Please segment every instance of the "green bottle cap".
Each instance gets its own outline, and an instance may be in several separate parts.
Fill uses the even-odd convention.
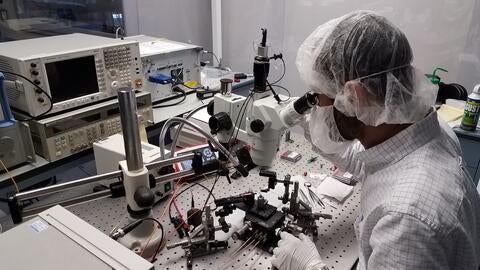
[[[436,68],[435,68],[432,74],[426,74],[427,78],[429,78],[431,82],[435,85],[438,85],[442,79],[437,75],[436,74],[438,70],[446,72],[448,72],[447,70],[439,67],[438,67]]]

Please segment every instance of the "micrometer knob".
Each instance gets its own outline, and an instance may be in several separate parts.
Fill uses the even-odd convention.
[[[250,128],[254,133],[258,133],[263,131],[265,127],[265,125],[263,121],[259,119],[254,119],[250,124]]]
[[[272,177],[269,177],[268,182],[268,188],[271,189],[275,189],[276,183],[276,178]]]
[[[265,170],[260,170],[259,175],[260,176],[267,177],[271,177],[276,178],[276,172]]]
[[[260,170],[259,175],[259,176],[268,177],[268,188],[270,189],[274,189],[276,184],[277,178],[276,180],[277,175],[276,172],[265,170]]]

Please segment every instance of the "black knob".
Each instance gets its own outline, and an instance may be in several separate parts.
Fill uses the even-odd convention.
[[[247,146],[244,146],[236,151],[236,155],[240,163],[244,165],[248,165],[253,163],[249,150]]]
[[[193,156],[191,166],[194,171],[199,174],[203,172],[205,168],[203,165],[203,157],[201,153],[200,152],[196,152],[195,154],[194,152],[194,158]]]
[[[175,167],[174,169],[173,165],[168,165],[163,167],[162,167],[156,172],[160,175],[164,175],[168,174],[176,172],[175,171]]]
[[[259,176],[266,177],[276,178],[277,175],[276,172],[265,170],[262,169],[261,171],[260,169]]]
[[[156,180],[154,175],[152,174],[150,174],[148,175],[149,179],[149,187],[151,188],[155,188],[156,186]]]
[[[34,81],[35,84],[40,85],[41,84],[40,80],[36,79]],[[38,89],[37,88],[37,90],[38,90]],[[40,92],[41,92],[41,91],[40,90]]]
[[[196,227],[202,224],[202,211],[199,211],[201,210],[195,208],[191,208],[191,209],[187,211],[187,221],[188,225],[190,225],[194,227]]]
[[[226,113],[224,112],[220,112],[210,117],[209,122],[209,126],[211,130],[212,133],[216,133],[223,130],[230,130],[233,126],[230,116]]]
[[[35,76],[39,75],[39,72],[35,70],[33,70],[32,69],[31,74]]]
[[[44,103],[45,99],[44,101],[44,98],[40,97],[36,99],[38,100],[37,101],[40,103]]]
[[[207,113],[212,116],[214,113],[214,102],[212,99],[212,102],[211,100],[207,106]]]
[[[36,63],[31,63],[30,65],[32,68],[36,68],[37,66],[37,64]]]
[[[155,200],[154,194],[150,189],[144,186],[138,187],[134,194],[134,199],[138,206],[143,208],[147,208],[152,206],[154,203],[154,198]]]
[[[251,129],[254,133],[258,133],[264,130],[265,126],[264,122],[262,120],[258,119],[255,120],[254,120],[250,123],[250,127]]]

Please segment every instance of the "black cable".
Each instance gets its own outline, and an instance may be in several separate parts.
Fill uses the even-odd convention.
[[[162,245],[162,243],[164,239],[164,231],[163,227],[160,222],[156,219],[152,218],[144,218],[146,219],[150,219],[156,221],[159,226],[162,232],[161,237],[161,238],[157,247],[151,260],[152,264],[154,262],[159,252]]]
[[[279,96],[277,92],[276,94],[276,92],[271,85],[267,79],[266,82],[266,83],[270,89],[272,93],[274,98],[277,102],[279,105],[282,101],[281,98]]]
[[[288,97],[288,98],[284,100],[280,100],[283,102],[285,102],[291,99],[291,93],[287,88],[280,85],[273,84],[270,86],[275,87],[277,87],[284,90],[286,93],[287,91]]]
[[[136,220],[122,227],[123,233],[121,234],[116,235],[114,234],[109,236],[115,240],[119,239],[119,238],[124,236],[140,225],[142,223],[147,220],[150,220],[156,223],[161,230],[161,237],[158,245],[152,258],[151,262],[153,262],[155,259],[162,245],[162,243],[164,239],[164,229],[160,221],[157,219],[150,217],[146,217],[148,218],[143,218],[139,220]]]
[[[179,84],[189,89],[193,90],[204,89],[205,87],[200,85],[200,86],[195,87],[191,87],[185,84],[185,83],[181,78],[180,80],[180,75],[182,75],[183,71],[183,69],[181,69],[181,73],[177,73],[173,80],[172,84],[174,87]],[[208,90],[208,86],[207,89],[205,90]]]
[[[208,90],[208,87],[200,86],[202,85],[195,87],[191,87],[187,85],[182,81],[180,81],[180,84],[185,87],[189,89],[194,90],[204,89]]]
[[[210,192],[210,190],[204,185],[200,183],[194,182],[196,183],[191,183],[193,184],[189,186],[177,194],[176,194],[174,199],[170,202],[169,207],[169,217],[171,221],[173,218],[171,210],[173,202],[173,200],[174,200],[182,194],[191,188],[197,185],[201,187],[206,190],[209,194],[210,195],[215,199],[216,199],[214,195],[212,194]]]
[[[244,119],[243,118],[247,110],[248,104],[253,97],[253,94],[249,96],[250,98],[250,100],[247,102],[247,107],[246,105],[243,111],[242,116],[241,115],[240,119]],[[237,130],[233,141],[235,141],[237,139],[240,129],[239,127]],[[232,136],[229,141],[229,143],[232,139]],[[232,135],[233,137],[233,132]],[[240,112],[239,113],[240,115]]]
[[[172,83],[173,86],[180,84],[188,89],[193,90],[197,90],[202,89],[209,90],[209,88],[201,85],[195,87],[191,87],[187,85],[186,85],[184,81],[180,79],[180,75],[178,73],[177,75]]]
[[[124,236],[129,233],[145,221],[148,220],[154,221],[161,229],[162,227],[162,239],[163,237],[163,227],[160,222],[160,221],[154,218],[150,217],[146,217],[138,220],[135,220],[125,225],[121,228],[116,230],[114,233],[109,235],[112,239],[116,240]]]
[[[276,84],[279,82],[284,78],[286,71],[286,66],[285,62],[282,58],[278,58],[282,61],[283,67],[283,72],[280,78],[275,81],[275,82],[271,84],[267,81],[266,81],[272,92],[279,103],[281,102],[285,102],[291,99],[291,92],[286,88]],[[238,116],[240,116],[240,114],[242,110],[244,104],[247,103],[247,106],[245,106],[245,109],[240,119],[243,119],[245,113],[248,106],[249,98],[253,97],[253,93],[257,93],[253,89],[252,91],[247,98],[247,99],[244,103],[240,109],[239,113],[235,122],[235,127],[237,126]],[[288,98],[284,100],[280,99],[280,98],[273,88],[273,87],[277,87],[282,89],[288,93]],[[232,135],[229,140],[229,146],[232,141],[233,136],[234,138],[234,142],[237,138],[239,133],[239,129],[238,128],[234,137],[233,135],[233,131]]]
[[[163,227],[159,220],[154,218],[148,217],[146,218],[142,218],[141,220],[143,221],[148,220],[155,221],[153,222],[157,223],[158,226],[163,229]]]
[[[201,213],[203,213],[206,206],[210,197],[213,193],[212,193],[220,177],[221,176],[217,174],[217,175],[213,184],[209,192],[209,195],[208,195],[206,200],[205,201],[204,205],[203,205]]]
[[[244,113],[245,113],[248,106],[248,104],[254,93],[253,90],[252,90],[244,102],[243,102],[236,119],[234,125],[234,127],[237,127],[238,121],[240,119],[243,118]],[[234,136],[235,130],[234,130],[231,135],[228,141],[228,146],[227,144],[228,149],[226,150],[230,150],[230,144],[232,143],[232,139]],[[239,128],[237,131],[237,135],[238,137]],[[240,117],[240,114],[242,114],[242,116]],[[242,109],[244,112],[242,113]]]
[[[22,121],[26,121],[35,120],[45,115],[50,112],[53,108],[53,101],[51,96],[42,88],[36,84],[26,77],[20,74],[12,72],[6,71],[2,71],[0,70],[1,73],[8,74],[20,77],[27,81],[42,92],[48,99],[50,104],[49,109],[41,114],[35,117],[28,113],[27,113],[30,118],[31,119],[18,119],[16,120]]]
[[[219,67],[221,63],[220,63],[219,59],[216,54],[212,51],[203,51],[208,54],[212,54],[216,60],[218,64]]]
[[[280,78],[273,82],[272,85],[274,85],[278,83],[284,78],[286,71],[286,66],[285,62],[283,58],[280,58],[280,59],[282,62],[283,68],[283,72]]]
[[[161,104],[153,106],[151,107],[154,108],[162,108],[169,107],[173,106],[178,105],[185,101],[187,97],[187,95],[185,91],[182,89],[177,87],[173,89],[173,91],[182,93],[180,94],[182,95],[178,95],[178,97],[182,96],[182,99],[174,103],[166,104]]]

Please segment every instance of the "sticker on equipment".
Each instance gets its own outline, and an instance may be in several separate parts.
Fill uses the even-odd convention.
[[[48,225],[42,221],[40,220],[38,220],[29,225],[35,232],[39,233],[47,229],[48,227]]]

